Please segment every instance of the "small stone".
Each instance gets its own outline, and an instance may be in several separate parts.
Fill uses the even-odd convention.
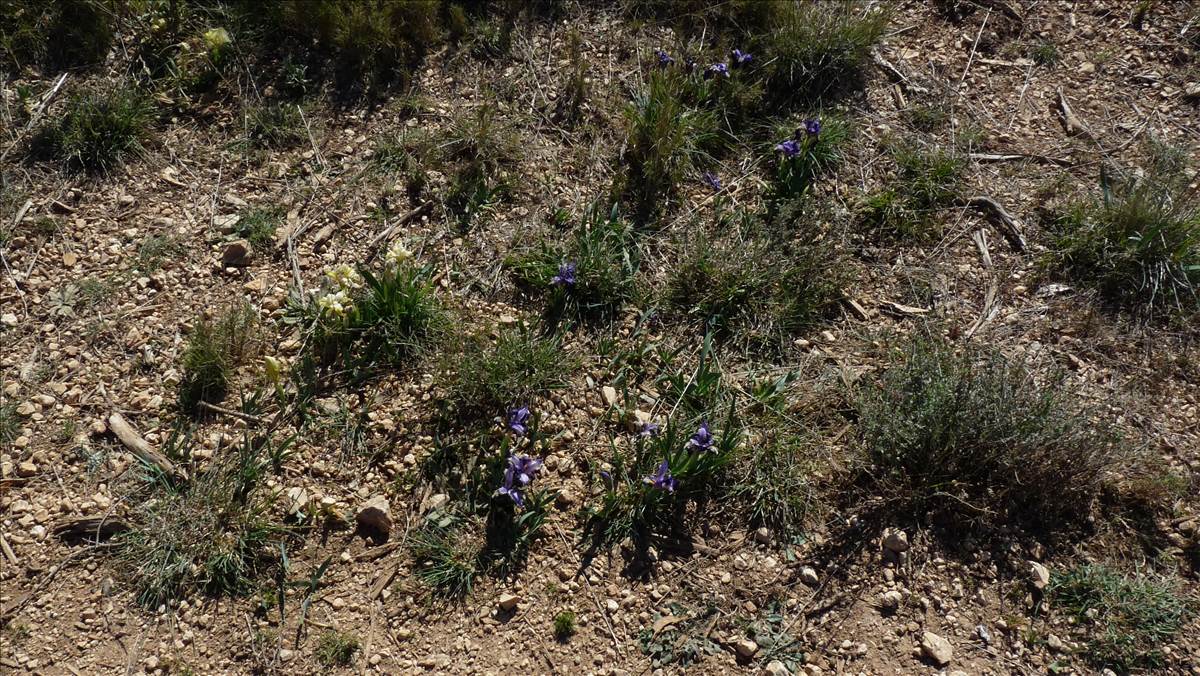
[[[498,602],[499,609],[506,612],[512,612],[518,605],[520,603],[521,597],[515,594],[505,593],[500,595]]]
[[[152,671],[158,668],[159,662],[158,656],[151,656],[145,658],[143,662],[147,671]]]
[[[3,325],[12,327],[18,325],[18,320],[17,316],[13,313],[5,313],[2,315],[0,315],[0,321]]]
[[[431,496],[425,501],[422,507],[425,512],[430,512],[439,509],[447,504],[450,499],[448,495],[443,493],[439,493]]]
[[[222,254],[221,262],[223,267],[243,267],[249,265],[253,256],[251,245],[247,240],[241,239],[229,243],[225,248]]]
[[[944,667],[950,663],[953,657],[953,646],[944,638],[927,630],[923,634],[920,646],[921,653],[934,662],[940,667]]]
[[[799,576],[801,581],[808,586],[815,586],[819,584],[819,577],[815,569],[809,566],[803,566],[800,570]]]
[[[220,233],[225,235],[232,234],[236,226],[240,220],[240,216],[236,214],[222,214],[213,217],[213,225],[218,229]]]
[[[771,541],[771,531],[766,527],[764,526],[757,529],[754,534],[754,539],[761,544],[769,544]]]
[[[27,478],[35,476],[38,472],[37,465],[31,461],[22,461],[17,466],[17,475],[20,477]]]
[[[292,487],[287,490],[287,515],[294,517],[301,513],[307,506],[309,502],[309,496],[306,490],[302,487]]]
[[[278,651],[278,655],[281,662],[289,662],[294,659],[296,655],[295,651],[285,648],[283,648]]]
[[[907,535],[903,530],[897,529],[889,529],[885,531],[882,542],[884,549],[897,554],[906,552],[910,547]]]
[[[609,406],[616,406],[618,399],[618,394],[615,388],[606,385],[602,387],[601,392],[604,402]]]
[[[745,659],[752,659],[757,652],[759,648],[757,643],[747,638],[743,638],[735,643],[735,649],[738,655]]]
[[[1029,561],[1029,576],[1030,582],[1035,589],[1042,590],[1047,586],[1050,580],[1050,573],[1047,567],[1040,563],[1033,561]]]
[[[67,267],[74,267],[78,261],[78,255],[73,252],[65,252],[62,256],[62,260],[63,264]]]
[[[370,499],[362,506],[356,516],[356,521],[359,532],[369,538],[376,544],[380,544],[389,540],[392,523],[390,516],[388,499],[380,495]]]
[[[791,676],[791,673],[783,662],[777,660],[773,660],[767,664],[763,672],[766,676]]]
[[[1184,85],[1184,94],[1185,98],[1195,100],[1200,99],[1200,82],[1191,82]]]
[[[1091,74],[1095,73],[1096,69],[1096,64],[1089,62],[1083,62],[1079,67],[1078,71],[1082,74]]]
[[[886,610],[893,611],[897,610],[903,602],[903,596],[901,592],[895,590],[891,590],[881,594],[879,603],[881,608]]]
[[[607,599],[605,605],[606,609],[610,615],[611,614],[616,613],[620,608],[619,604],[616,600],[612,599]]]
[[[1070,651],[1068,647],[1056,634],[1050,634],[1047,639],[1046,643],[1049,648],[1053,651],[1061,653]]]
[[[248,292],[255,293],[265,291],[267,283],[264,277],[258,277],[243,284],[243,289]]]
[[[566,510],[572,507],[576,500],[572,491],[564,487],[558,491],[555,499],[557,508]]]

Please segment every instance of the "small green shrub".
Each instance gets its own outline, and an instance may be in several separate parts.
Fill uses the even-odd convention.
[[[500,120],[493,105],[482,105],[473,112],[458,115],[444,134],[439,144],[443,154],[442,160],[449,170],[449,186],[443,200],[448,212],[456,218],[461,229],[466,230],[477,215],[489,205],[504,198],[511,190],[509,172],[515,165],[520,156],[519,138],[514,129]]]
[[[1185,597],[1180,594],[1177,584],[1166,578],[1147,574],[1125,575],[1101,565],[1082,565],[1052,576],[1047,595],[1056,605],[1073,616],[1080,625],[1089,627],[1086,660],[1095,667],[1115,669],[1123,673],[1133,670],[1162,668],[1166,663],[1162,645],[1171,641],[1179,634],[1192,609]]]
[[[354,655],[360,648],[359,640],[354,636],[348,633],[339,632],[335,630],[326,630],[319,638],[314,654],[318,662],[325,666],[347,666],[352,663]]]
[[[730,489],[730,497],[745,508],[751,524],[768,527],[782,539],[791,538],[800,534],[810,513],[816,505],[816,488],[812,482],[813,464],[808,458],[811,443],[800,437],[788,435],[773,435],[763,443],[752,445],[744,460],[737,468],[739,477]]]
[[[201,402],[216,404],[223,400],[228,391],[234,368],[252,354],[256,348],[258,319],[253,309],[246,303],[231,309],[215,322],[203,319],[195,325],[182,356],[182,378],[179,385],[179,405],[185,412],[198,412]]]
[[[648,223],[661,214],[677,197],[678,187],[689,173],[695,169],[718,143],[717,119],[713,112],[687,107],[681,99],[676,75],[657,71],[651,74],[646,90],[638,95],[626,111],[627,141],[623,160],[625,167],[617,182],[617,193],[627,203],[638,224]]]
[[[5,64],[4,70],[15,73],[24,68],[41,65],[52,71],[56,71],[95,65],[103,62],[113,42],[115,19],[117,15],[115,3],[104,0],[61,0],[57,2],[43,2],[39,0],[7,0],[0,14],[0,50],[5,56],[0,62]]]
[[[117,536],[119,557],[136,590],[139,603],[151,608],[196,591],[214,595],[239,595],[254,589],[256,579],[271,565],[282,530],[270,523],[269,514],[273,508],[272,496],[262,493],[261,482],[269,466],[265,448],[247,435],[236,450],[196,476],[187,485],[175,486],[158,480],[144,499],[131,501],[130,530]]]
[[[607,316],[635,297],[635,279],[640,261],[640,249],[633,229],[620,219],[615,207],[608,213],[597,205],[593,205],[584,216],[583,223],[565,241],[561,236],[544,238],[534,246],[527,246],[508,256],[504,263],[525,287],[533,290],[553,292],[549,314],[557,316],[567,313],[583,317]],[[574,282],[569,284],[554,282],[566,266],[574,266]]]
[[[787,108],[838,95],[853,87],[860,85],[871,50],[882,38],[890,20],[890,11],[868,8],[857,2],[817,3],[783,3],[773,3],[773,16],[768,30],[762,38],[761,50],[769,64],[766,76],[767,98],[776,106]]]
[[[169,263],[173,259],[177,258],[184,250],[184,243],[178,235],[169,232],[159,234],[149,235],[139,243],[137,251],[137,268],[144,273],[153,273]]]
[[[1037,526],[1063,528],[1084,514],[1105,484],[1107,473],[1121,462],[1130,460],[1126,445],[1091,412],[1082,407],[1058,376],[1039,376],[1027,362],[1007,359],[995,352],[967,349],[958,354],[953,346],[934,339],[918,338],[878,383],[864,386],[856,397],[862,438],[877,479],[889,494],[911,502],[915,509],[965,510],[984,524],[1018,520]]]
[[[1061,55],[1056,44],[1048,41],[1044,41],[1029,46],[1028,55],[1037,65],[1052,68],[1058,65],[1061,61]]]
[[[1108,300],[1120,306],[1151,312],[1162,308],[1188,313],[1200,312],[1200,202],[1169,182],[1159,182],[1160,174],[1140,180],[1133,179],[1105,181],[1101,203],[1080,203],[1051,220],[1055,248],[1049,256],[1050,263],[1068,277],[1094,287]]]
[[[893,147],[893,155],[897,165],[897,173],[891,183],[865,200],[863,211],[864,220],[870,227],[883,236],[907,240],[927,241],[940,236],[941,230],[937,216],[939,212],[958,203],[962,193],[961,175],[965,165],[964,160],[954,152],[939,148],[925,149],[908,145]]]
[[[407,130],[396,136],[382,139],[377,145],[370,161],[374,169],[387,175],[399,175],[404,181],[404,188],[411,200],[419,199],[423,194],[428,183],[425,171],[427,165],[434,161],[436,149],[433,142],[425,132],[420,130]]]
[[[574,365],[574,358],[564,351],[559,337],[541,335],[522,324],[502,328],[495,340],[479,335],[467,337],[462,353],[454,355],[449,370],[454,374],[447,385],[451,401],[464,409],[486,414],[498,414],[510,406],[525,402],[534,397],[543,395],[566,384],[568,374]]]
[[[576,633],[576,614],[568,610],[564,610],[556,614],[553,620],[553,631],[555,639],[561,642],[565,642]]]
[[[283,103],[266,103],[247,107],[244,112],[245,133],[247,142],[254,148],[280,149],[293,146],[306,138],[302,118],[299,110],[295,104]]]
[[[44,124],[32,139],[32,151],[35,156],[56,158],[66,163],[70,168],[95,173],[105,173],[114,169],[130,157],[142,151],[147,126],[152,118],[152,108],[142,93],[133,87],[119,87],[107,92],[90,92],[73,96],[68,101],[64,114],[57,120]]]
[[[273,244],[276,230],[283,221],[284,215],[283,208],[276,206],[252,207],[241,213],[237,223],[234,227],[234,233],[239,237],[245,239],[255,248],[267,248]]]
[[[723,339],[734,339],[746,345],[775,350],[786,344],[786,339],[811,328],[830,315],[840,301],[845,274],[841,255],[826,241],[784,241],[768,236],[758,236],[754,225],[743,232],[735,232],[717,241],[695,236],[681,247],[677,264],[668,274],[664,296],[667,305],[683,316],[693,318]]]
[[[479,561],[482,544],[477,533],[472,534],[460,518],[440,514],[432,516],[419,528],[415,530],[408,543],[409,550],[417,565],[416,576],[442,597],[462,599],[469,595],[479,574]]]

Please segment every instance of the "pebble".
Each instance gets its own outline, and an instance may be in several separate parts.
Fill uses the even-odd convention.
[[[735,643],[735,649],[738,655],[746,659],[751,659],[757,652],[759,648],[758,644],[752,640],[747,638],[743,638]]]
[[[515,594],[509,593],[505,593],[500,595],[498,602],[499,609],[506,612],[510,612],[516,609],[521,600],[521,597]]]
[[[925,631],[922,636],[920,647],[920,652],[941,667],[948,665],[951,661],[953,657],[953,646],[944,638],[932,632]]]
[[[799,576],[801,581],[808,586],[815,586],[819,584],[819,577],[815,569],[809,566],[803,566],[800,570]]]
[[[1030,582],[1035,589],[1042,590],[1047,586],[1050,580],[1050,573],[1047,567],[1040,563],[1033,561],[1029,561],[1029,574]]]
[[[910,547],[907,535],[903,530],[895,529],[889,529],[885,531],[882,542],[882,546],[887,550],[897,554],[906,552]]]

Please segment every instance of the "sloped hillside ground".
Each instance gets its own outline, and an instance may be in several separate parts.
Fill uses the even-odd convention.
[[[1200,14],[1187,2],[685,3],[181,3],[5,3],[1,228],[0,664],[13,673],[1200,673],[1200,183]]]

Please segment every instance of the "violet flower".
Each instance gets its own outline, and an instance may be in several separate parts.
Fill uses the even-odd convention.
[[[817,137],[822,129],[821,124],[819,120],[815,119],[806,119],[801,123],[801,127],[796,130],[794,137],[797,141],[805,137]]]
[[[707,172],[707,171],[702,174],[702,181],[714,191],[719,191],[723,188],[721,182],[718,176],[712,172]]]
[[[659,48],[654,50],[655,57],[657,58],[657,65],[664,68],[674,63],[675,59],[668,54],[665,50]]]
[[[561,286],[574,286],[576,282],[576,264],[572,262],[560,264],[557,274],[550,281],[550,285]]]
[[[752,54],[743,51],[739,49],[734,49],[731,55],[731,59],[733,67],[736,68],[748,65],[754,58]]]
[[[541,460],[527,456],[514,454],[509,457],[508,465],[505,471],[502,485],[497,489],[497,494],[507,496],[519,507],[524,507],[524,497],[522,489],[530,483],[535,477],[542,464]]]
[[[649,438],[657,436],[660,431],[660,425],[652,422],[646,422],[641,425],[638,436],[642,438]]]
[[[715,76],[728,76],[728,64],[721,62],[723,63],[715,63],[709,66],[705,71],[704,75],[705,79],[708,79]]]
[[[801,147],[799,142],[793,139],[789,139],[778,144],[774,147],[775,151],[783,154],[788,159],[795,158],[801,151]]]
[[[528,430],[528,426],[531,415],[530,410],[526,407],[513,408],[509,410],[506,422],[506,428],[513,432],[518,436],[524,436]]]
[[[708,421],[702,421],[696,433],[691,436],[687,444],[688,450],[701,451],[711,451],[715,443],[715,436],[710,432]]]
[[[665,490],[673,493],[677,487],[678,481],[671,476],[669,469],[668,461],[664,459],[657,469],[654,474],[644,477],[643,481],[656,489]]]

